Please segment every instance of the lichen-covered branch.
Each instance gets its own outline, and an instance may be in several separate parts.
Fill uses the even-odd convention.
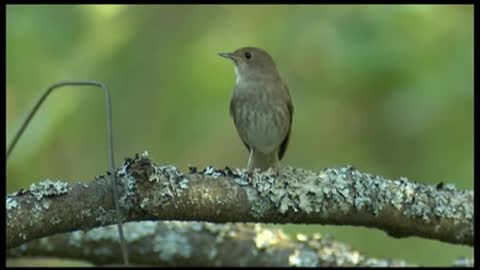
[[[126,240],[130,251],[130,262],[135,265],[178,266],[228,266],[232,267],[251,266],[324,266],[408,266],[404,261],[398,260],[369,258],[328,236],[323,236],[316,234],[311,237],[299,234],[296,239],[292,239],[280,230],[274,230],[263,228],[259,225],[247,224],[219,224],[199,222],[158,222],[144,221],[124,224]],[[24,256],[35,256],[82,260],[88,261],[98,265],[113,264],[118,264],[122,262],[119,252],[117,230],[115,226],[106,226],[84,233],[79,231],[52,236],[34,241],[9,250],[7,254],[9,257]]]
[[[453,243],[473,246],[474,231],[473,220],[473,191],[460,191],[450,184],[433,186],[416,183],[405,178],[391,180],[361,172],[351,167],[328,169],[318,172],[286,167],[277,174],[271,171],[248,173],[242,169],[228,169],[220,170],[209,167],[198,173],[193,167],[188,173],[183,173],[173,166],[157,166],[145,155],[133,159],[127,159],[123,167],[117,172],[120,177],[122,212],[126,221],[151,220],[186,220],[190,221],[288,223],[350,225],[363,226],[380,229],[395,237],[417,236]],[[81,184],[70,185],[60,182],[43,182],[26,190],[7,196],[7,248],[15,247],[29,241],[54,234],[81,229],[85,230],[114,223],[115,217],[109,182],[104,176],[96,180]]]

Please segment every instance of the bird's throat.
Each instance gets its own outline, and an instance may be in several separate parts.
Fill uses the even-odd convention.
[[[240,74],[238,70],[238,67],[236,66],[235,65],[234,69],[236,77],[236,84],[238,85],[240,83],[241,79]]]

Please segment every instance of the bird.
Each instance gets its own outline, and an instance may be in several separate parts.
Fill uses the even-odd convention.
[[[231,98],[229,111],[239,136],[249,152],[247,170],[251,172],[258,168],[261,172],[271,168],[278,173],[280,163],[286,152],[290,138],[294,108],[288,87],[281,77],[273,59],[267,51],[261,48],[249,46],[238,49],[233,52],[223,52],[218,55],[230,59],[234,64],[236,80]]]

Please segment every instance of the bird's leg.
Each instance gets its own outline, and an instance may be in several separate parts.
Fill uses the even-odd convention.
[[[253,170],[253,149],[250,148],[250,152],[248,161],[247,168],[248,172],[252,172]]]
[[[253,171],[253,149],[249,149],[250,152],[247,166],[247,170],[246,175],[249,182],[250,182],[252,177]]]
[[[273,169],[273,173],[275,177],[278,177],[280,174],[280,168],[278,167],[274,168]]]
[[[278,159],[278,152],[275,152],[273,156],[274,160],[272,163],[273,163],[272,170],[272,171],[276,178],[277,177],[278,177],[280,173],[280,163]]]

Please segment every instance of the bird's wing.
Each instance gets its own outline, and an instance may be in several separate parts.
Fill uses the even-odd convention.
[[[239,106],[243,100],[236,95],[234,94],[231,99],[230,104],[229,113],[230,111],[230,116],[233,118],[235,126],[237,127],[238,125],[236,121],[237,117],[235,116],[236,110],[235,111],[235,106]],[[250,147],[249,146],[243,139],[241,136],[239,136],[247,149],[249,150],[247,151],[251,151]]]
[[[286,92],[288,96],[287,102],[287,106],[289,113],[290,118],[287,136],[285,138],[281,144],[278,153],[278,157],[280,161],[283,157],[285,153],[289,143],[289,140],[291,132],[292,121],[293,117],[294,109],[291,98],[286,85],[284,85],[285,87]]]

